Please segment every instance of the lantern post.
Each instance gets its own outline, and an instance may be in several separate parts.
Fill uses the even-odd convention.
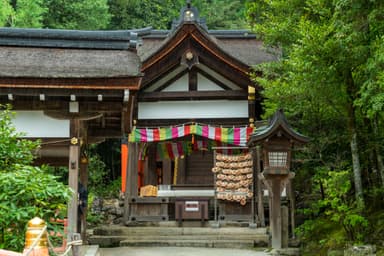
[[[259,175],[259,179],[261,179],[267,188],[270,196],[270,228],[272,236],[272,248],[277,249],[288,246],[282,243],[282,227],[281,204],[281,194],[289,180],[294,178],[295,174],[290,171],[292,148],[296,145],[300,145],[308,142],[308,138],[292,130],[287,121],[282,110],[278,110],[274,115],[267,126],[259,127],[250,137],[248,144],[249,147],[261,146],[263,154],[263,170]]]

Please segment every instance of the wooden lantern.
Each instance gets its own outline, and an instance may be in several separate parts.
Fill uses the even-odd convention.
[[[263,151],[263,171],[260,176],[260,177],[267,186],[271,196],[270,199],[270,204],[271,208],[270,215],[272,239],[272,246],[274,249],[278,249],[282,248],[281,205],[281,190],[285,185],[288,180],[294,178],[294,173],[290,172],[291,152],[294,145],[308,143],[308,138],[294,131],[288,124],[282,110],[278,110],[268,124],[268,125],[258,128],[255,133],[252,134],[248,143],[249,147],[261,146]]]

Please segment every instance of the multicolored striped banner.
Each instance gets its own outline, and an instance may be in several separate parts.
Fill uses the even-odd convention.
[[[251,133],[254,131],[254,128],[245,126],[243,127],[217,127],[208,125],[192,124],[187,125],[177,126],[170,127],[152,128],[135,128],[129,136],[129,142],[156,142],[174,139],[190,135],[196,135],[213,140],[218,141],[232,145],[239,146],[245,146]]]
[[[162,159],[174,159],[183,156],[190,155],[192,149],[189,144],[191,142],[184,142],[178,141],[180,142],[168,142],[158,143],[157,146],[157,150],[156,157],[157,161],[158,161]]]

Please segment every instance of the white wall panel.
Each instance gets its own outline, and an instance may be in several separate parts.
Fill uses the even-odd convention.
[[[152,102],[141,102],[138,106],[138,119],[157,119],[194,118],[248,118],[248,101],[238,101],[220,100],[216,101],[212,100],[213,101],[174,101]]]
[[[12,121],[15,127],[17,132],[21,132],[27,134],[23,137],[40,138],[46,138],[63,137],[68,138],[70,135],[70,120],[62,120],[54,119],[45,115],[44,115],[43,111],[15,111],[16,115]]]
[[[224,90],[224,89],[220,87],[220,86],[213,82],[214,81],[209,80],[205,77],[200,74],[198,74],[198,86],[197,90],[200,91],[212,91],[217,90],[221,91]]]
[[[163,90],[164,92],[179,91],[184,91],[184,92],[189,90],[188,77],[188,73],[177,80],[169,86],[167,87]]]

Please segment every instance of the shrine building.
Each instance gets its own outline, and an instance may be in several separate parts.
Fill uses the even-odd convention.
[[[196,8],[188,4],[181,10],[179,18],[175,19],[170,30],[155,30],[150,28],[116,31],[88,31],[4,28],[0,28],[0,104],[11,104],[16,114],[14,121],[17,130],[24,133],[25,138],[42,140],[42,146],[38,154],[37,164],[44,163],[69,167],[69,185],[76,192],[79,181],[86,186],[88,178],[87,145],[113,138],[122,140],[122,190],[125,196],[124,224],[129,225],[136,222],[200,220],[205,221],[242,221],[252,223],[258,220],[256,209],[255,155],[246,145],[262,113],[261,88],[251,78],[252,66],[273,61],[279,57],[276,51],[266,49],[256,35],[247,30],[210,30]],[[74,232],[77,228],[77,197],[74,195],[68,209],[69,231]]]
[[[253,169],[252,156],[247,147],[248,138],[254,130],[254,122],[259,119],[262,111],[260,92],[260,87],[250,79],[251,66],[275,60],[278,56],[266,50],[256,36],[247,30],[209,30],[204,19],[199,17],[198,9],[188,6],[181,10],[179,19],[174,20],[172,30],[162,31],[152,30],[151,33],[142,37],[143,42],[138,51],[142,64],[141,71],[144,75],[137,96],[133,113],[133,128],[127,140],[127,173],[122,172],[123,181],[127,180],[126,189],[126,224],[139,221],[160,221],[194,219],[240,221],[252,221],[255,217],[255,213],[252,209],[253,187]],[[215,175],[212,170],[218,157],[231,159],[233,167],[227,167],[228,175]],[[186,205],[192,202],[196,204],[190,208],[205,206],[203,217],[199,213],[185,212]],[[234,186],[227,189],[224,185]]]

